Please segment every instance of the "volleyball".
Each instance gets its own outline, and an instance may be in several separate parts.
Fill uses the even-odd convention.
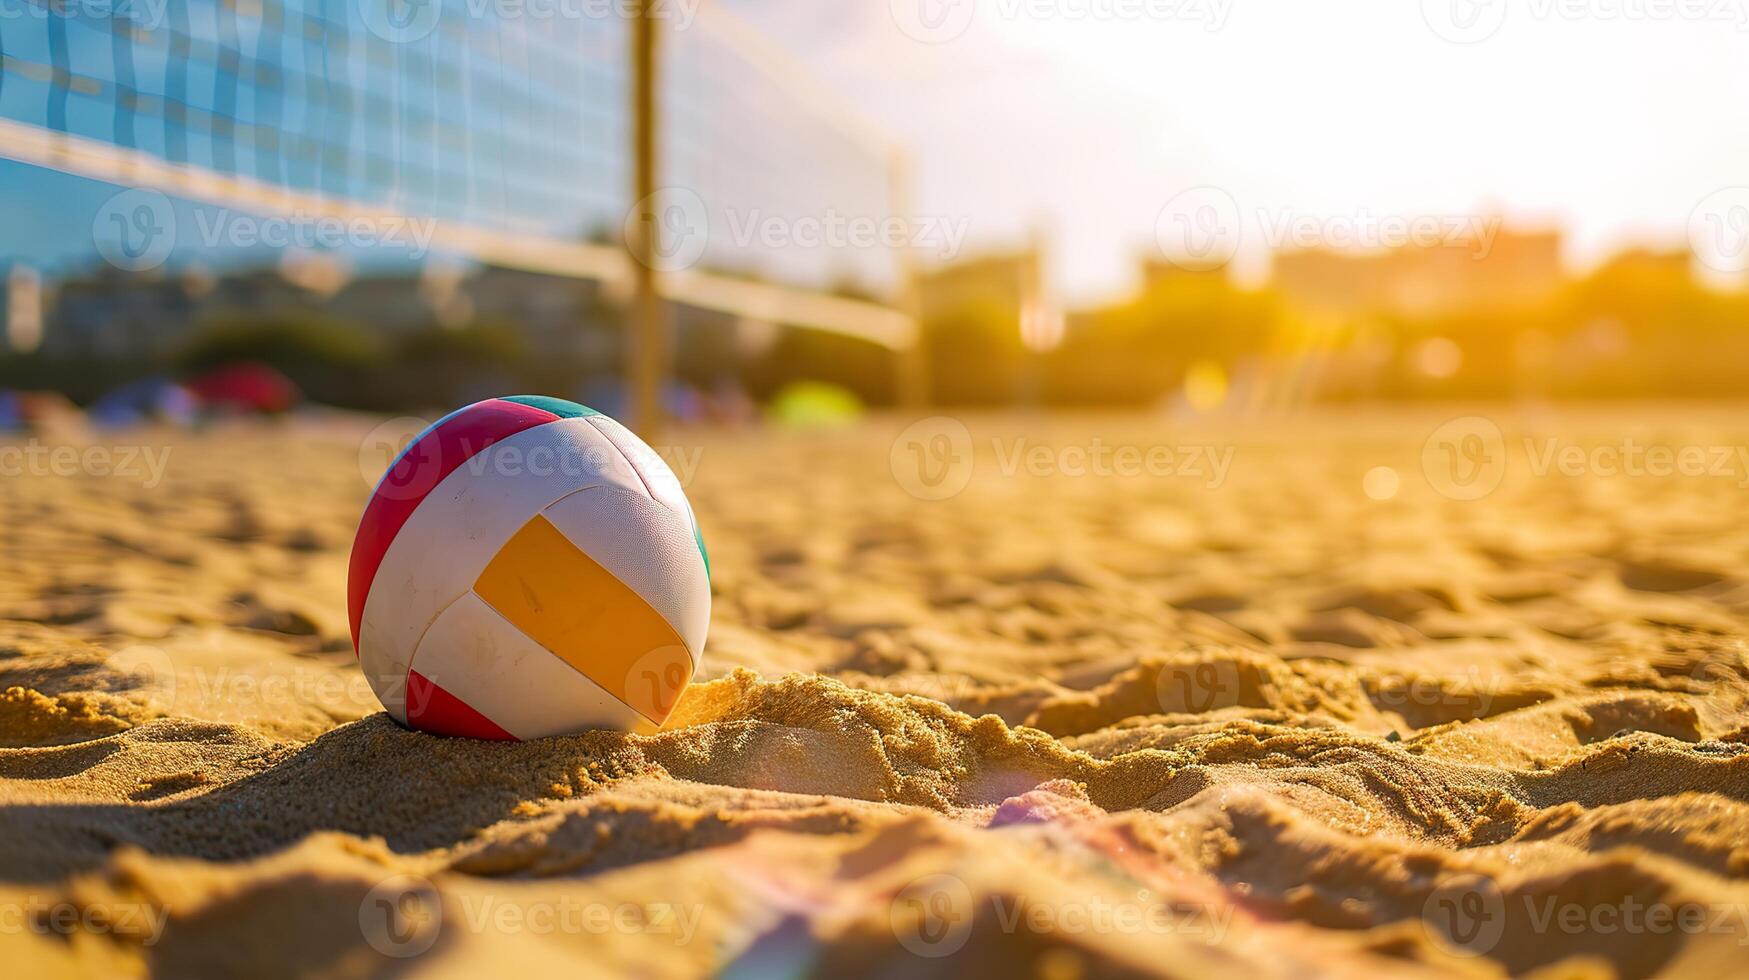
[[[603,729],[647,732],[659,729],[700,664],[710,617],[709,559],[694,515],[678,479],[656,452],[614,419],[575,403],[538,395],[485,400],[448,415],[412,440],[378,482],[361,520],[350,558],[348,596],[351,631],[360,666],[389,715],[410,728],[445,736],[517,741]]]

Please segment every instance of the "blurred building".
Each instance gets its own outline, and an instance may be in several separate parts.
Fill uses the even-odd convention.
[[[106,268],[92,274],[65,279],[58,284],[53,305],[46,317],[48,325],[41,348],[50,357],[95,357],[125,359],[148,359],[173,349],[191,333],[195,302],[181,282],[172,278],[131,275]]]
[[[919,303],[924,324],[974,317],[988,322],[1011,324],[1019,340],[1028,348],[1040,352],[1056,348],[1065,336],[1067,319],[1049,284],[1046,245],[1041,235],[1028,250],[987,255],[931,269],[919,276]]]
[[[476,324],[511,330],[527,353],[537,358],[554,357],[611,363],[614,352],[612,335],[619,329],[617,312],[598,281],[554,276],[492,266],[473,269],[449,269],[429,264],[422,275],[355,279],[333,297],[328,308],[391,339],[416,331],[436,328],[459,329]]]
[[[1647,277],[1666,282],[1695,284],[1693,251],[1683,249],[1633,248],[1616,254],[1607,261],[1600,271],[1600,275],[1610,275],[1618,277]]]
[[[1512,229],[1501,229],[1486,256],[1479,261],[1479,269],[1472,283],[1472,295],[1479,296],[1485,306],[1516,305],[1545,301],[1566,281],[1563,263],[1564,234],[1558,230],[1517,231]]]
[[[360,324],[380,337],[391,341],[428,327],[435,321],[434,310],[421,298],[421,283],[419,277],[404,275],[386,276],[361,276],[347,283],[326,302],[325,310],[346,321]]]
[[[1143,292],[1163,285],[1188,281],[1230,282],[1229,267],[1224,265],[1217,268],[1205,269],[1187,267],[1171,260],[1160,258],[1153,254],[1147,254],[1141,259],[1140,268]]]
[[[528,350],[535,355],[580,357],[609,362],[613,354],[613,335],[618,331],[617,318],[598,281],[560,278],[507,269],[489,268],[463,280],[458,289],[479,320],[511,324],[518,329]]]
[[[1366,252],[1326,249],[1281,252],[1273,257],[1273,284],[1290,306],[1311,315],[1348,317],[1380,314],[1422,318],[1466,309],[1516,307],[1543,301],[1554,295],[1564,281],[1561,259],[1563,236],[1559,231],[1518,231],[1501,228],[1488,239],[1467,237],[1437,244]]]
[[[918,278],[918,300],[933,400],[949,404],[1005,404],[1017,399],[1028,404],[1040,397],[1039,357],[1059,349],[1069,332],[1069,319],[1050,289],[1046,244],[1042,233],[1026,249],[990,253],[923,271]]]
[[[1013,311],[1016,321],[1031,286],[1041,275],[1041,260],[1037,250],[989,254],[926,270],[919,277],[919,301],[924,322],[931,322],[970,308],[992,308]]]
[[[0,311],[4,311],[4,321],[0,323],[0,337],[4,337],[6,350],[16,353],[32,353],[41,345],[44,323],[44,292],[42,278],[35,269],[22,265],[15,265],[0,282]]]

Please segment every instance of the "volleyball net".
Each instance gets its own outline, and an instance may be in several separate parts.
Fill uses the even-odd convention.
[[[431,252],[473,262],[628,287],[637,272],[623,244],[629,222],[654,218],[658,291],[668,301],[764,322],[844,333],[899,350],[913,343],[916,325],[901,308],[905,258],[883,243],[828,242],[818,230],[896,215],[898,155],[892,142],[748,26],[710,3],[653,7],[662,50],[654,82],[660,201],[652,210],[633,200],[632,23],[618,0],[0,0],[0,157],[169,198],[343,228],[424,228]],[[155,251],[171,263],[223,246],[186,232],[155,242],[165,225],[146,196],[119,215],[67,215],[91,223],[97,251],[129,258]]]

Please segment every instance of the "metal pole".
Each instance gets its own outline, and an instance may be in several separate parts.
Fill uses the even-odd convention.
[[[660,250],[661,216],[658,212],[657,177],[659,172],[657,70],[659,30],[652,8],[655,0],[631,0],[637,12],[631,30],[633,183],[634,217],[625,241],[633,261],[634,297],[626,344],[625,372],[630,414],[627,423],[648,441],[656,438],[663,424],[661,395],[669,364],[667,311],[659,290],[657,260]]]
[[[896,366],[896,394],[899,407],[909,411],[921,410],[928,405],[930,384],[927,353],[923,331],[923,308],[920,271],[914,250],[907,244],[898,247],[896,259],[899,284],[897,299],[898,307],[913,323],[913,336],[898,354]],[[902,150],[893,150],[889,162],[889,205],[894,213],[908,224],[914,221],[911,196],[911,166],[909,158]]]

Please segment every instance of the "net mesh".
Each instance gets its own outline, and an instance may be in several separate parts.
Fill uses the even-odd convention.
[[[238,186],[276,188],[342,216],[355,206],[439,219],[449,227],[483,230],[533,256],[547,243],[617,242],[629,202],[629,23],[611,5],[510,3],[496,0],[0,0],[0,119],[54,139],[114,148],[123,164],[148,164],[233,179],[206,183],[208,200]],[[736,20],[707,6],[686,24],[664,24],[664,69],[659,82],[665,184],[691,193],[701,205],[708,240],[694,268],[762,280],[819,296],[846,283],[869,295],[890,296],[897,264],[889,248],[847,245],[809,230],[889,214],[889,152],[879,135],[818,95],[820,87]],[[466,254],[471,238],[446,237],[449,247]],[[606,265],[581,263],[576,274],[599,274]]]
[[[670,36],[663,89],[668,101],[668,182],[697,191],[710,213],[710,242],[706,260],[737,271],[825,288],[844,287],[888,294],[896,284],[893,249],[866,244],[874,225],[893,213],[890,145],[851,108],[826,97],[805,70],[732,17],[707,6],[691,29]]]

